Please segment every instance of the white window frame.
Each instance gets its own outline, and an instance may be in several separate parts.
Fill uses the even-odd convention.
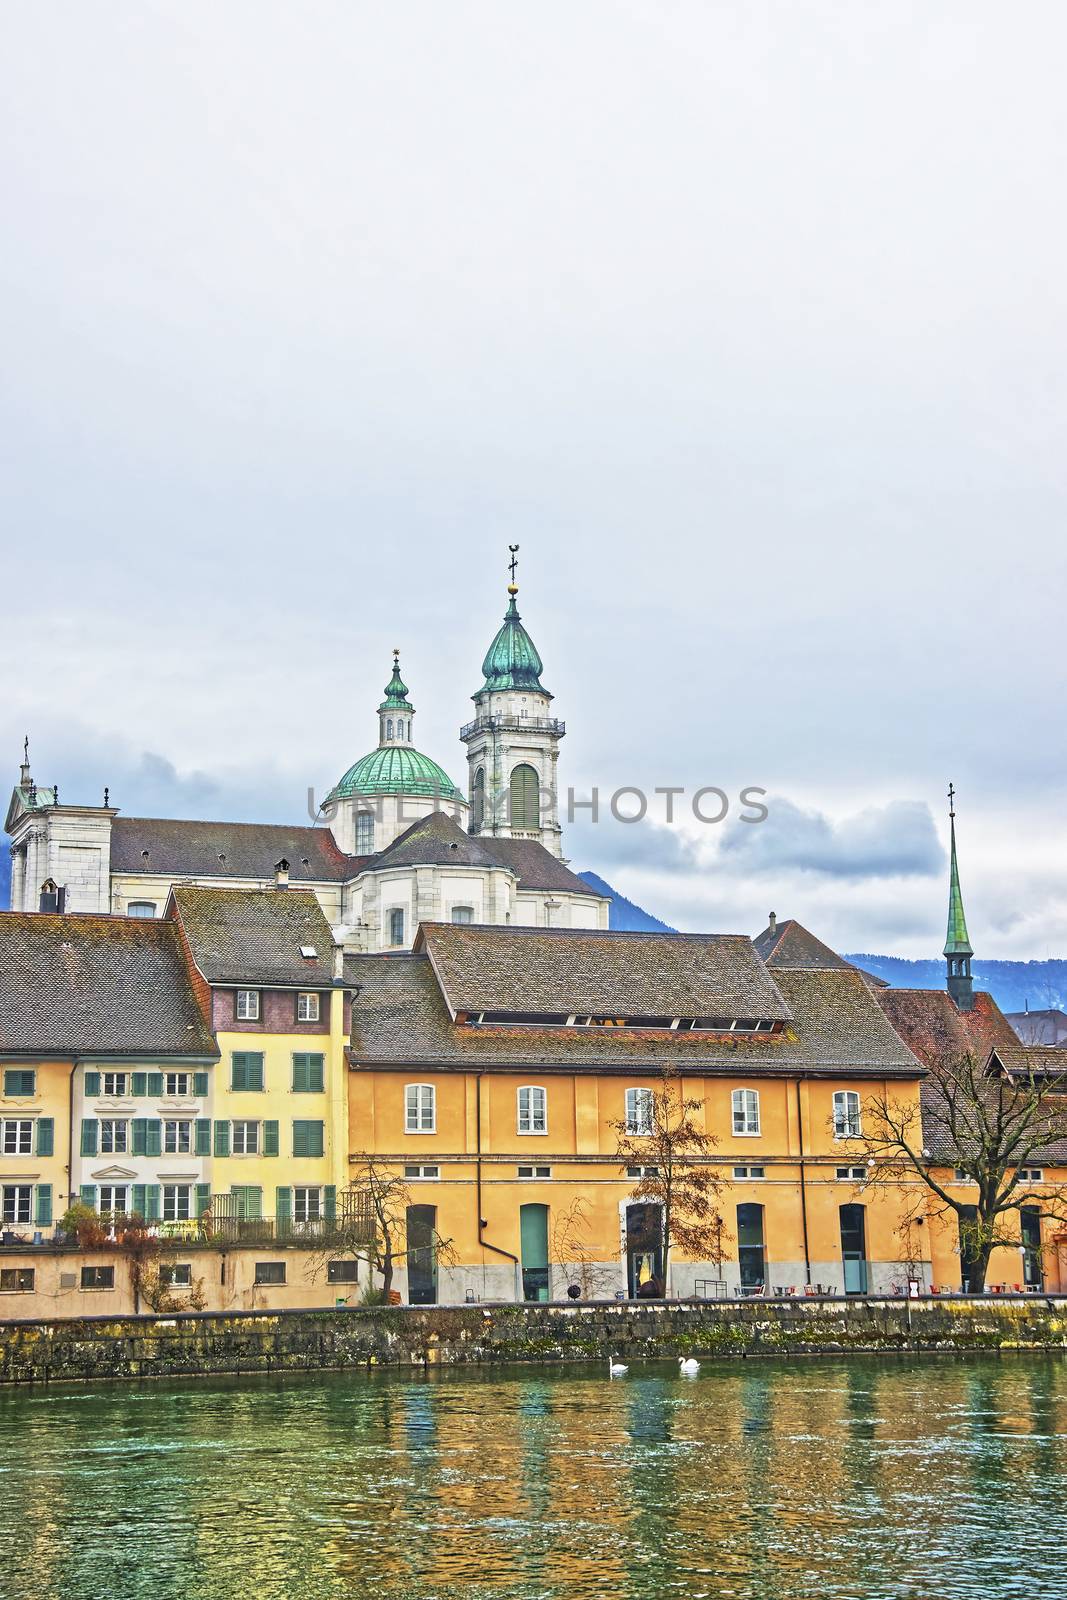
[[[468,904],[452,905],[450,919],[454,925],[472,925],[474,921],[474,907]]]
[[[733,1173],[735,1181],[751,1181],[760,1182],[765,1181],[766,1175],[765,1165],[754,1165],[734,1166]]]
[[[1023,1183],[1042,1183],[1045,1181],[1044,1176],[1044,1169],[1037,1167],[1022,1167],[1018,1169],[1019,1181]]]
[[[404,1166],[404,1175],[405,1181],[438,1181],[440,1177],[440,1167],[436,1164],[412,1164]]]
[[[293,1187],[292,1204],[292,1218],[295,1225],[315,1224],[324,1220],[323,1190],[321,1186],[313,1185],[297,1185]]]
[[[257,1156],[261,1153],[260,1146],[260,1123],[258,1119],[233,1119],[231,1123],[231,1154],[235,1156]],[[242,1129],[241,1136],[242,1148],[238,1149],[238,1129]],[[248,1148],[249,1130],[252,1130],[252,1146]]]
[[[98,1210],[101,1215],[125,1215],[128,1210],[128,1184],[101,1184],[98,1191]],[[118,1192],[123,1196],[121,1205],[115,1205],[115,1196]],[[104,1199],[105,1190],[109,1196],[109,1203],[105,1206]]]
[[[836,1167],[836,1180],[855,1183],[867,1181],[867,1169],[865,1165],[853,1164],[855,1165],[840,1166]]]
[[[851,1090],[840,1090],[833,1093],[833,1122],[835,1139],[854,1139],[862,1137],[862,1123],[859,1092]]]
[[[410,1083],[405,1085],[405,1133],[410,1134],[436,1134],[436,1086],[428,1083]]]
[[[761,1137],[760,1094],[754,1089],[745,1087],[733,1090],[731,1097],[732,1119],[733,1137]]]
[[[121,1098],[128,1095],[129,1077],[126,1072],[106,1072],[102,1073],[102,1097],[107,1098]]]
[[[159,1277],[161,1285],[170,1288],[192,1288],[192,1263],[172,1263],[160,1266]]]
[[[193,1125],[191,1120],[186,1118],[163,1119],[162,1153],[166,1155],[189,1155],[193,1153],[194,1142]],[[182,1142],[182,1129],[185,1130],[185,1143]],[[170,1142],[173,1129],[173,1144]]]
[[[157,914],[158,906],[156,902],[144,900],[132,900],[127,904],[126,915],[136,919],[154,919]]]
[[[539,1085],[524,1085],[517,1088],[517,1134],[521,1136],[547,1136],[547,1088]],[[528,1097],[524,1109],[524,1096]]]
[[[100,1154],[129,1154],[129,1127],[128,1120],[123,1118],[101,1118],[99,1122],[100,1134]],[[105,1128],[109,1128],[111,1133],[110,1143],[105,1138]]]
[[[161,1217],[164,1222],[181,1222],[191,1220],[193,1216],[192,1185],[187,1183],[164,1183],[161,1187]]]
[[[4,1184],[0,1190],[0,1219],[5,1224],[23,1225],[31,1223],[33,1211],[33,1185],[28,1183]],[[20,1214],[24,1208],[25,1215]]]
[[[300,991],[297,997],[297,1022],[320,1022],[320,997],[317,991]]]
[[[520,1181],[543,1181],[551,1179],[552,1169],[550,1165],[536,1164],[534,1165],[518,1165],[517,1170],[517,1176]]]
[[[659,1169],[657,1165],[635,1165],[626,1167],[626,1177],[637,1179],[655,1177],[660,1177]]]
[[[169,1098],[191,1098],[193,1086],[192,1081],[193,1075],[189,1072],[169,1071],[164,1074],[165,1095]]]
[[[653,1132],[653,1089],[646,1087],[630,1087],[625,1090],[625,1123],[627,1136],[650,1136]]]
[[[236,994],[236,1005],[235,1012],[237,1021],[260,1021],[261,1003],[260,991],[255,989],[237,989]]]
[[[2,1131],[2,1141],[0,1148],[5,1156],[31,1155],[33,1151],[33,1119],[4,1119],[0,1127]]]

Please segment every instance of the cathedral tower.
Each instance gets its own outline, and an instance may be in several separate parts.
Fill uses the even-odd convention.
[[[565,732],[565,724],[549,715],[553,696],[541,685],[542,660],[522,622],[517,606],[516,561],[513,545],[508,610],[483,662],[483,685],[473,696],[476,718],[461,729],[460,737],[467,747],[470,805],[469,831],[474,834],[537,841],[558,857],[562,855],[557,779],[559,743]]]

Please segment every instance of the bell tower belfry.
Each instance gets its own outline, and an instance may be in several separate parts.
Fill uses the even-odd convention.
[[[511,545],[509,599],[504,619],[483,661],[483,685],[473,696],[476,718],[461,729],[460,736],[468,750],[470,814],[469,831],[474,835],[535,840],[558,857],[562,855],[557,772],[559,743],[565,732],[565,724],[549,715],[553,696],[541,683],[542,659],[523,624],[517,607],[516,558],[519,545]]]

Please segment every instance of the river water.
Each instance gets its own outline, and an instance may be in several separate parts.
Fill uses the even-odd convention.
[[[685,1379],[668,1363],[634,1363],[627,1378],[611,1381],[599,1366],[326,1375],[2,1392],[0,1396],[0,1595],[7,1600],[305,1600],[492,1597],[710,1596],[754,1600],[1063,1600],[1067,1593],[1067,1364],[1055,1358],[705,1363],[698,1377]]]

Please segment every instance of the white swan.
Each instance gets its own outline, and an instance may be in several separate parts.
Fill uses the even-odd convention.
[[[609,1359],[609,1377],[613,1378],[624,1376],[628,1371],[628,1366],[618,1362],[612,1355]]]
[[[681,1374],[690,1375],[696,1375],[700,1370],[700,1362],[693,1358],[678,1357]]]

